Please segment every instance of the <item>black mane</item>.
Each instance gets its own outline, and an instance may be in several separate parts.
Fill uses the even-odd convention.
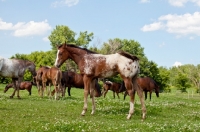
[[[120,51],[116,52],[123,56],[133,60],[134,61],[135,60],[139,60],[139,58],[137,56],[133,55],[130,54],[123,51]]]
[[[83,50],[84,50],[88,53],[93,54],[99,54],[95,52],[87,49],[86,48],[82,48],[73,44],[66,44],[67,46],[77,48]]]

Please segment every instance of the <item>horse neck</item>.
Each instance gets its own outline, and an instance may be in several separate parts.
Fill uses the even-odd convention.
[[[67,47],[67,49],[69,53],[69,58],[72,59],[78,66],[79,63],[83,58],[86,53],[87,55],[87,51],[85,51],[85,50],[74,47]]]

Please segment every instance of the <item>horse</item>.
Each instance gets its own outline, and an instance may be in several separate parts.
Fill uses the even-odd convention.
[[[69,71],[63,71],[62,73],[62,77],[61,81],[63,89],[63,93],[64,95],[62,96],[65,96],[66,91],[66,87],[68,87],[68,96],[71,96],[70,90],[71,92],[71,87],[74,87],[84,89],[83,75],[82,77],[82,75],[75,72]],[[101,89],[100,85],[99,85],[97,80],[95,80],[95,86],[94,90],[95,94],[94,96],[96,97],[100,97],[101,95]],[[52,92],[52,95],[54,95],[55,91],[54,89]]]
[[[145,94],[145,101],[147,98],[147,94],[149,91],[150,99],[151,102],[151,95],[154,90],[155,92],[157,97],[159,97],[159,86],[157,84],[152,78],[148,77],[145,77],[141,78],[137,78],[137,82],[139,86],[140,84],[140,86],[143,90]],[[127,94],[129,93],[125,92],[124,97],[125,100]]]
[[[108,91],[109,90],[113,91],[113,96],[115,99],[115,92],[117,95],[119,100],[120,96],[119,98],[119,93],[126,91],[126,90],[121,91],[120,89],[122,84],[122,83],[113,82],[109,81],[105,81],[103,85],[103,90],[102,95],[104,95],[104,99]]]
[[[44,66],[40,65],[40,67],[37,71],[37,73],[35,77],[34,78],[34,82],[36,85],[38,89],[38,92],[39,96],[43,97],[44,95],[43,96],[44,92],[41,92],[45,90],[43,90],[42,77],[43,73],[47,72],[51,67],[47,66]],[[47,85],[49,85],[49,89],[46,89],[47,96],[49,96],[49,94],[50,94],[48,90],[49,90],[52,84],[51,85],[51,81],[47,81],[46,84]]]
[[[32,82],[26,81],[22,82],[21,83],[19,89],[20,90],[26,90],[30,93],[28,94],[31,95],[32,86]],[[14,84],[12,83],[10,83],[6,85],[4,91],[4,93],[6,93],[8,89],[13,88],[14,88]]]
[[[84,87],[84,104],[83,109],[81,115],[84,116],[87,110],[88,104],[87,98],[89,93],[89,90],[92,97],[92,110],[91,114],[93,115],[95,111],[96,108],[93,93],[95,85],[95,79],[100,78],[104,78],[114,76],[118,74],[120,74],[121,77],[125,83],[125,86],[130,96],[130,108],[129,113],[126,119],[130,119],[134,111],[134,106],[135,92],[137,91],[138,94],[140,98],[142,109],[142,119],[144,120],[146,116],[146,107],[144,103],[143,93],[141,88],[137,85],[136,79],[138,75],[139,71],[139,61],[138,57],[129,54],[123,51],[120,51],[114,54],[104,55],[96,53],[85,48],[83,48],[76,46],[72,44],[66,44],[66,41],[65,43],[57,47],[57,55],[54,66],[59,67],[68,59],[72,60],[77,64],[80,71],[80,75],[81,73],[83,77]]]
[[[63,89],[62,91],[61,81],[62,77],[62,73],[60,69],[56,67],[52,67],[50,68],[43,66],[41,67],[47,70],[43,71],[42,75],[41,79],[42,77],[42,88],[43,86],[41,93],[42,91],[42,95],[43,97],[44,89],[46,89],[46,85],[48,81],[50,86],[53,85],[55,90],[55,100],[58,99],[60,91],[62,94]],[[52,92],[51,91],[49,86],[49,88],[48,93]]]
[[[35,64],[32,62],[27,60],[15,59],[9,59],[1,57],[0,58],[0,76],[5,77],[7,77],[12,78],[12,82],[14,87],[14,91],[10,97],[10,98],[14,98],[12,97],[14,96],[16,91],[17,91],[17,97],[20,99],[19,93],[20,85],[23,79],[23,77],[25,73],[26,70],[30,71],[33,77],[34,76],[36,75]]]

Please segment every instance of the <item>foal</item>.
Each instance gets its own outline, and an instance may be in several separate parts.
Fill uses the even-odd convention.
[[[30,93],[28,94],[31,95],[32,85],[32,83],[27,81],[23,82],[21,82],[19,89],[20,90],[26,90]],[[14,84],[12,83],[8,84],[7,84],[4,90],[4,93],[6,93],[8,89],[13,88],[14,88]]]
[[[137,77],[139,72],[139,59],[135,56],[134,56],[122,51],[114,54],[106,55],[98,54],[83,48],[74,45],[66,44],[66,43],[58,47],[57,56],[55,63],[55,67],[60,67],[67,59],[71,59],[78,65],[81,75],[82,73],[84,84],[84,105],[83,110],[81,114],[82,115],[84,116],[87,110],[88,104],[87,97],[88,99],[88,97],[89,92],[92,96],[94,92],[95,83],[95,79],[100,78],[104,78],[114,76],[118,74],[120,74],[120,75],[124,82],[128,92],[130,96],[130,108],[129,113],[126,119],[130,119],[134,111],[134,106],[135,92],[137,91],[138,94],[140,98],[142,109],[142,119],[145,119],[146,113],[146,109],[142,92],[142,89],[137,85],[136,80]],[[91,114],[94,114],[96,108],[95,103],[94,97],[93,95],[92,97],[92,110]]]
[[[119,100],[120,96],[119,98],[119,93],[126,91],[124,90],[125,91],[120,91],[121,85],[123,84],[109,81],[105,81],[107,82],[104,82],[103,86],[103,90],[102,95],[104,95],[104,99],[108,91],[109,90],[113,91],[113,96],[115,99],[115,92],[117,95]]]

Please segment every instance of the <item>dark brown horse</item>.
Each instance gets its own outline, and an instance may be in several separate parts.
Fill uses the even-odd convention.
[[[82,77],[82,75],[75,72],[69,71],[63,71],[62,74],[62,79],[61,81],[63,89],[63,93],[64,95],[62,96],[65,96],[66,91],[66,87],[68,87],[68,96],[71,96],[70,90],[71,92],[71,87],[74,87],[84,89],[83,75]],[[101,89],[100,85],[99,85],[97,80],[95,81],[94,96],[96,97],[100,97],[101,95]],[[54,94],[55,90],[53,90],[52,92],[52,96]]]
[[[117,94],[118,98],[120,98],[119,95],[119,93],[126,91],[126,89],[123,90],[125,91],[120,91],[122,83],[113,82],[109,81],[105,81],[103,85],[103,90],[102,95],[104,95],[104,99],[108,91],[109,90],[113,91],[113,96],[115,99],[115,92]]]
[[[130,96],[130,108],[129,113],[126,119],[130,119],[134,111],[134,107],[135,91],[137,91],[140,98],[142,109],[142,119],[145,119],[146,113],[146,109],[142,90],[137,84],[136,79],[138,75],[139,71],[139,59],[135,56],[129,54],[122,51],[114,54],[106,55],[98,54],[88,50],[84,48],[81,48],[77,46],[68,44],[64,44],[58,47],[57,56],[55,63],[55,66],[60,67],[67,59],[71,59],[78,65],[80,72],[81,75],[82,73],[84,85],[84,105],[83,110],[81,114],[82,115],[84,116],[87,110],[88,104],[87,102],[88,94],[94,95],[95,79],[99,78],[103,78],[110,77],[115,75],[120,74],[120,75],[125,83],[125,86]],[[94,96],[92,96],[92,110],[91,114],[94,114],[95,110],[95,103]]]
[[[13,59],[7,59],[0,57],[0,76],[5,77],[7,77],[12,78],[12,82],[14,86],[14,91],[12,95],[11,94],[10,98],[14,98],[12,97],[14,96],[16,91],[17,91],[17,97],[20,98],[19,93],[20,85],[23,79],[24,74],[26,70],[30,71],[33,76],[37,75],[36,74],[35,68],[35,64],[32,62],[27,60]]]
[[[155,92],[157,97],[159,97],[159,86],[157,84],[152,78],[148,77],[143,77],[145,78],[137,78],[137,82],[143,90],[145,94],[145,101],[147,98],[147,94],[149,91],[150,99],[151,101],[151,95],[154,90]],[[126,92],[124,95],[124,100],[125,98],[128,93]]]
[[[26,90],[30,93],[28,94],[31,95],[32,86],[32,82],[24,81],[26,82],[21,82],[19,89],[20,90]],[[14,88],[14,84],[12,83],[8,84],[7,84],[4,90],[4,93],[6,93],[8,89],[13,88]]]
[[[47,94],[50,95],[51,90],[51,86],[53,85],[56,92],[55,97],[55,99],[58,99],[59,94],[62,93],[62,89],[61,84],[62,73],[59,68],[54,67],[40,66],[40,67],[37,72],[36,79],[37,87],[39,88],[39,92],[42,97],[43,97],[45,88],[47,90]],[[47,83],[49,85],[49,89],[46,88]],[[42,81],[42,88],[40,85]]]

